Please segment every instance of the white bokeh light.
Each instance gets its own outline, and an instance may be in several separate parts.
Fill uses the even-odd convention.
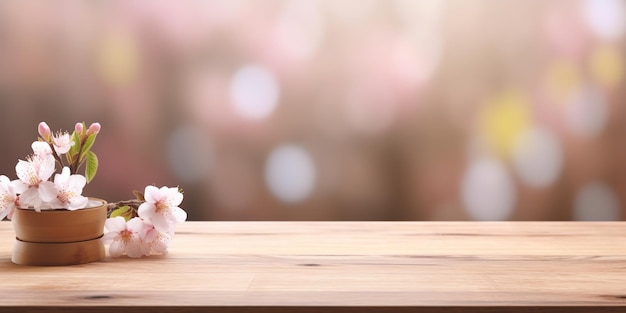
[[[623,36],[626,31],[626,3],[622,0],[584,0],[582,6],[583,14],[586,22],[594,33],[601,38],[609,40],[616,40]]]
[[[273,195],[284,202],[291,203],[299,202],[307,198],[312,192],[316,183],[316,169],[311,155],[302,147],[295,145],[283,145],[273,150],[268,157],[265,167],[265,179],[268,186]]]
[[[277,79],[273,73],[264,67],[256,65],[248,65],[240,68],[234,75],[231,82],[230,92],[234,107],[237,113],[248,119],[257,120],[266,118],[272,114],[276,107],[279,99],[280,88]]]
[[[484,157],[472,161],[465,173],[462,181],[461,190],[461,198],[468,215],[474,220],[486,221],[495,220],[504,220],[508,219],[514,210],[516,199],[516,192],[515,187],[509,173],[501,162],[492,158]]]
[[[563,163],[563,152],[558,140],[552,133],[539,127],[530,128],[523,132],[517,140],[513,153],[513,166],[517,173],[524,183],[536,187],[545,187],[553,183],[558,177],[561,171]]]
[[[175,130],[170,136],[168,142],[168,160],[174,174],[182,181],[188,183],[194,183],[205,179],[213,158],[209,140],[207,135],[203,134],[198,130],[189,126],[184,126]]]
[[[595,86],[590,85],[586,85],[578,91],[575,97],[567,104],[565,115],[567,124],[572,132],[577,135],[584,137],[591,137],[599,135],[606,125],[608,117],[608,106],[606,96],[603,91]]]
[[[586,185],[580,190],[576,196],[574,204],[574,219],[581,221],[615,221],[620,219],[620,207],[618,198],[614,191],[607,185],[601,182],[591,182]]]

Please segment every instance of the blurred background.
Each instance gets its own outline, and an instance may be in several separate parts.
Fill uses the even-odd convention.
[[[622,220],[626,215],[626,94],[625,89],[626,0],[555,1],[320,0],[252,1],[239,0],[35,1],[0,1],[0,172],[15,180],[15,163],[29,154],[40,121],[47,121],[53,130],[72,130],[76,121],[99,122],[104,126],[93,149],[100,157],[100,172],[83,194],[115,201],[132,198],[132,189],[142,190],[148,184],[180,186],[186,191],[183,206],[191,220]]]

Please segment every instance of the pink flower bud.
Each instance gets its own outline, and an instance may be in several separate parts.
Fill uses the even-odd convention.
[[[83,127],[83,123],[79,123],[81,122],[77,123],[76,122],[75,129],[76,134],[80,134],[79,135],[83,132],[84,128]]]
[[[90,135],[91,134],[98,134],[101,128],[101,127],[100,123],[92,123],[89,127],[88,132],[86,132]]]
[[[50,141],[51,131],[48,125],[44,122],[40,122],[38,126],[38,131],[40,136],[47,141]]]

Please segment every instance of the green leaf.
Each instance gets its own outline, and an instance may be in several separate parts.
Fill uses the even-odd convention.
[[[81,147],[80,142],[80,136],[74,131],[72,134],[71,138],[74,144],[72,146],[68,152],[68,154],[77,155],[79,152]]]
[[[118,216],[121,216],[125,218],[125,213],[126,213],[131,209],[130,206],[121,206],[111,212],[110,217],[110,218],[114,218]]]
[[[137,200],[144,202],[145,200],[143,193],[139,192],[141,191],[133,190],[133,194],[134,194]]]
[[[87,152],[86,160],[85,175],[88,184],[95,177],[98,167],[99,163],[96,154],[91,151]]]
[[[70,149],[66,154],[65,156],[68,162],[68,166],[70,166],[76,162],[77,156],[75,152],[74,152]]]
[[[67,164],[72,164],[72,154],[68,151],[65,155],[65,159],[67,159]]]
[[[90,134],[86,139],[82,147],[81,146],[81,150],[79,162],[82,162],[85,158],[88,152],[89,152],[95,141],[97,134]]]

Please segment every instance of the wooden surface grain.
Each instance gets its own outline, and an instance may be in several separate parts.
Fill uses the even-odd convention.
[[[281,312],[295,311],[306,312],[328,311],[339,312],[450,312],[626,312],[626,224],[618,222],[254,222],[188,222],[180,226],[167,256],[138,259],[108,258],[101,262],[67,267],[26,267],[12,264],[10,260],[14,236],[10,222],[0,222],[0,310],[31,311],[80,311],[88,308],[92,312],[123,309],[138,312],[158,311]]]

